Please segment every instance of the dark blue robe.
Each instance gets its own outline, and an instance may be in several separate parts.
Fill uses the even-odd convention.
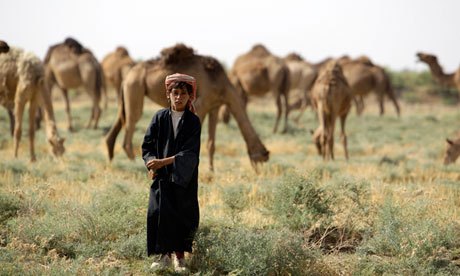
[[[162,254],[177,251],[184,251],[191,252],[193,239],[199,223],[198,186],[198,170],[200,147],[201,124],[199,118],[187,108],[179,122],[177,135],[175,139],[173,129],[170,109],[162,109],[155,114],[146,131],[142,147],[142,153],[145,164],[151,158],[161,159],[175,155],[174,163],[157,170],[157,175],[151,186],[147,216],[147,254]]]

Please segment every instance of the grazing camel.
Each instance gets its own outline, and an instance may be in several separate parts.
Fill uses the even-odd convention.
[[[178,72],[194,76],[197,81],[197,99],[195,103],[196,113],[202,122],[209,113],[209,138],[207,146],[209,151],[210,169],[213,170],[213,157],[215,150],[215,139],[218,113],[218,109],[225,103],[229,107],[230,111],[235,118],[246,143],[249,156],[252,164],[268,161],[269,153],[262,143],[250,122],[242,101],[234,87],[229,80],[221,64],[214,58],[195,54],[193,49],[189,48],[183,44],[178,44],[172,47],[163,49],[159,58],[136,64],[128,73],[123,83],[122,94],[116,121],[106,136],[105,141],[108,149],[109,159],[112,160],[114,153],[114,146],[116,138],[123,125],[126,131],[123,144],[123,148],[130,159],[134,158],[132,140],[136,124],[141,117],[143,110],[144,95],[163,107],[169,106],[165,93],[164,82],[166,76]]]
[[[7,109],[7,113],[9,118],[10,126],[10,133],[12,137],[14,133],[14,116],[12,108],[6,108],[6,106],[4,107]],[[4,53],[8,53],[9,49],[10,49],[8,44],[4,41],[1,41],[0,39],[0,54]]]
[[[71,38],[67,38],[63,43],[57,44],[49,48],[45,58],[45,77],[48,86],[52,90],[55,85],[62,91],[65,99],[66,110],[68,121],[68,130],[73,130],[69,100],[68,95],[68,89],[79,89],[83,88],[90,96],[93,102],[91,116],[87,125],[87,129],[92,126],[96,129],[98,125],[98,121],[101,113],[100,103],[103,86],[103,79],[101,66],[90,50],[86,49],[78,42]]]
[[[294,121],[298,122],[304,111],[309,104],[310,98],[310,91],[316,78],[318,74],[317,68],[313,65],[307,62],[299,55],[295,53],[289,53],[284,59],[290,73],[290,89],[289,96],[290,100],[289,111],[300,109],[300,112]]]
[[[32,162],[36,160],[34,143],[35,135],[35,121],[36,111],[39,106],[43,106],[46,124],[46,135],[51,147],[52,153],[56,156],[61,156],[64,152],[64,139],[59,136],[56,126],[53,109],[49,92],[45,84],[44,77],[44,70],[42,62],[36,56],[31,53],[26,53],[20,49],[15,48],[11,48],[8,52],[0,53],[0,103],[8,110],[14,110],[14,117],[15,121],[14,128],[14,157],[18,156],[19,143],[22,135],[22,123],[24,109],[27,102],[29,102],[29,127],[30,157]]]
[[[105,83],[107,87],[112,87],[116,92],[118,101],[120,99],[121,89],[122,82],[130,68],[134,66],[135,62],[130,56],[126,48],[121,46],[117,47],[115,51],[106,55],[103,59],[101,63],[102,68],[104,73]]]
[[[230,73],[230,78],[232,82],[239,90],[242,95],[246,106],[248,96],[263,96],[272,90],[276,99],[277,111],[277,116],[273,132],[277,132],[279,121],[283,112],[283,103],[284,105],[284,127],[282,132],[287,132],[287,119],[289,110],[288,95],[290,86],[289,77],[289,69],[285,64],[284,60],[271,54],[262,44],[256,44],[250,51],[239,56],[236,60]]]
[[[444,156],[444,165],[448,165],[452,163],[455,163],[458,158],[460,155],[460,134],[459,137],[458,137],[454,140],[448,138],[446,139],[447,145],[446,150]]]
[[[334,150],[333,152],[335,122],[337,117],[340,117],[341,131],[341,137],[346,158],[348,161],[347,139],[345,131],[345,121],[351,107],[352,93],[350,88],[343,74],[341,67],[336,60],[332,60],[322,68],[313,86],[311,93],[312,104],[318,113],[319,127],[314,131],[313,139],[317,147],[319,154],[322,155],[324,160],[334,159]]]
[[[372,90],[376,93],[379,101],[380,115],[384,115],[384,96],[387,95],[393,103],[395,107],[398,117],[400,114],[400,108],[396,98],[396,96],[388,75],[383,68],[372,63],[368,57],[363,56],[353,60],[346,57],[341,58],[339,62],[342,68],[345,77],[350,87],[353,94],[358,115],[360,115],[364,109],[364,97],[368,95]]]
[[[444,87],[455,88],[460,94],[460,67],[453,73],[448,74],[444,73],[443,69],[438,62],[437,57],[433,55],[419,52],[417,56],[419,60],[425,63],[429,66],[431,74],[437,83]]]

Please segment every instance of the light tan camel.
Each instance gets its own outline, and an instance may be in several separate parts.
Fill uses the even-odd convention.
[[[12,48],[7,53],[0,53],[0,103],[8,110],[14,110],[14,157],[18,156],[19,145],[22,134],[22,129],[23,113],[27,102],[29,102],[29,130],[30,152],[31,162],[36,160],[34,143],[35,135],[35,121],[36,111],[39,106],[43,107],[45,116],[46,128],[46,135],[51,147],[52,153],[56,156],[61,156],[64,152],[64,139],[60,137],[57,130],[49,91],[46,87],[44,79],[44,70],[42,62],[36,56],[31,53],[25,53],[22,49]]]
[[[56,86],[62,91],[65,99],[66,110],[68,121],[68,126],[69,130],[73,130],[69,99],[68,96],[68,89],[84,89],[90,96],[93,102],[91,115],[87,127],[97,128],[99,119],[101,112],[100,103],[103,87],[103,76],[102,69],[99,63],[92,53],[75,40],[71,38],[67,38],[64,42],[50,47],[45,58],[45,76],[48,86],[52,89]]]
[[[298,122],[306,108],[309,104],[310,100],[310,91],[318,74],[318,69],[314,65],[307,62],[299,55],[295,53],[290,53],[283,59],[288,67],[290,74],[290,85],[289,100],[290,104],[289,107],[289,111],[300,109],[298,116],[294,120]]]
[[[453,73],[448,74],[444,73],[443,69],[438,62],[437,57],[433,55],[419,52],[417,56],[419,60],[425,63],[429,66],[431,74],[437,83],[444,87],[451,88],[455,88],[460,94],[460,67]]]
[[[108,54],[104,57],[101,63],[107,88],[112,88],[116,90],[117,99],[120,99],[121,85],[123,80],[130,68],[134,66],[135,62],[129,55],[128,50],[124,47],[118,46],[115,51]]]
[[[364,109],[364,98],[371,92],[375,92],[378,98],[380,110],[380,115],[384,115],[384,96],[387,95],[394,104],[398,117],[400,114],[400,108],[393,88],[389,77],[383,68],[372,63],[368,57],[362,56],[354,60],[347,57],[344,57],[339,60],[341,67],[354,96],[357,112],[360,115]]]
[[[447,145],[446,150],[444,156],[444,165],[448,165],[456,162],[456,161],[460,155],[460,136],[459,134],[457,138],[453,140],[448,138],[446,139]]]
[[[277,57],[271,53],[262,44],[256,44],[250,51],[239,56],[236,60],[230,73],[230,78],[232,82],[239,90],[243,98],[246,105],[249,96],[262,96],[271,91],[273,92],[276,100],[277,112],[276,120],[273,132],[277,131],[280,119],[283,113],[283,104],[284,106],[284,127],[282,132],[287,132],[287,121],[289,109],[288,95],[290,86],[289,77],[289,70],[283,59]]]
[[[223,104],[228,104],[231,114],[235,117],[246,144],[249,156],[252,163],[264,162],[268,160],[269,154],[250,122],[242,101],[234,87],[229,80],[221,64],[214,58],[195,54],[193,49],[189,48],[183,44],[178,44],[172,47],[163,49],[160,57],[154,60],[147,61],[136,64],[128,73],[123,83],[122,96],[116,121],[106,136],[105,141],[108,149],[109,159],[112,160],[114,153],[114,145],[117,136],[123,125],[126,130],[123,146],[124,150],[130,159],[134,158],[132,140],[136,124],[141,117],[143,110],[144,95],[156,103],[165,107],[169,106],[165,93],[164,81],[167,75],[178,72],[194,76],[197,80],[197,99],[195,105],[197,114],[202,122],[209,113],[208,132],[208,147],[210,163],[210,168],[213,169],[213,157],[215,150],[215,140],[218,110]]]
[[[334,131],[336,118],[339,117],[341,126],[341,137],[344,149],[345,156],[348,161],[347,137],[345,131],[345,122],[350,109],[353,95],[343,74],[341,67],[336,60],[332,60],[325,65],[321,70],[313,86],[311,93],[312,104],[318,113],[319,126],[314,133],[313,138],[318,150],[319,154],[322,155],[324,160],[334,159],[334,152],[333,148],[334,142]]]

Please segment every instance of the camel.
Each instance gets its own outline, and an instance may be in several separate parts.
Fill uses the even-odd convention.
[[[290,93],[289,91],[290,102],[289,111],[297,109],[300,109],[300,113],[294,120],[298,122],[301,116],[308,105],[310,100],[310,91],[316,78],[318,74],[317,68],[313,65],[307,62],[299,55],[295,53],[289,53],[284,59],[290,73]]]
[[[458,158],[460,155],[460,135],[458,135],[458,137],[454,140],[448,138],[446,139],[447,145],[446,150],[444,156],[444,165],[448,165],[452,163],[455,163]]]
[[[323,160],[334,159],[334,150],[333,152],[335,122],[337,117],[340,117],[341,131],[341,137],[344,149],[346,159],[348,160],[347,138],[345,131],[345,122],[350,109],[353,95],[341,68],[337,60],[332,60],[325,65],[320,72],[313,86],[311,93],[312,104],[318,114],[319,126],[314,132],[313,139],[318,149],[318,153],[323,156]]]
[[[35,122],[36,110],[40,105],[44,110],[46,126],[46,135],[51,147],[52,154],[57,157],[61,156],[64,152],[64,139],[59,136],[55,121],[53,109],[49,92],[46,86],[44,78],[44,68],[40,59],[31,53],[27,53],[20,49],[12,47],[7,53],[0,53],[0,103],[9,111],[14,110],[14,131],[13,135],[14,141],[14,156],[18,158],[19,145],[22,133],[22,123],[24,109],[27,102],[29,102],[29,127],[30,157],[32,162],[36,160],[34,143],[35,137]]]
[[[61,90],[64,96],[69,130],[73,132],[73,128],[68,93],[68,89],[79,89],[83,88],[90,96],[93,102],[92,111],[87,127],[88,129],[92,126],[95,130],[98,125],[98,121],[101,113],[100,102],[103,91],[103,79],[101,66],[90,50],[86,49],[78,42],[71,38],[67,38],[64,42],[54,45],[49,48],[45,58],[45,78],[50,89],[56,86]]]
[[[209,153],[210,169],[214,170],[213,157],[215,150],[215,139],[218,113],[218,109],[225,103],[229,107],[230,111],[235,118],[246,143],[249,156],[252,164],[268,161],[269,154],[250,122],[243,103],[236,90],[228,78],[221,64],[213,57],[197,55],[194,50],[183,44],[178,44],[172,47],[163,49],[158,58],[136,64],[128,73],[123,83],[121,98],[116,121],[105,137],[109,157],[112,161],[114,154],[114,146],[116,138],[123,125],[126,131],[123,146],[125,152],[130,159],[134,158],[132,140],[136,124],[142,115],[143,109],[144,95],[163,107],[169,107],[165,93],[164,82],[166,76],[177,72],[192,75],[197,79],[197,99],[195,103],[196,113],[202,122],[209,113],[208,127],[209,133],[207,146]]]
[[[456,88],[456,89],[460,94],[460,67],[453,73],[448,74],[444,73],[443,69],[438,62],[437,57],[433,55],[420,52],[416,54],[420,61],[425,63],[429,66],[431,74],[437,83],[444,87],[452,88]]]
[[[3,53],[7,53],[9,50],[10,49],[8,44],[4,41],[0,41],[0,54]]]
[[[105,83],[107,87],[111,87],[115,89],[117,95],[117,99],[120,99],[122,81],[131,67],[133,67],[135,63],[133,59],[129,55],[128,50],[124,47],[118,46],[115,51],[106,55],[103,59],[101,63],[102,68],[104,73]]]
[[[400,115],[400,108],[396,98],[396,96],[388,75],[383,68],[371,62],[368,57],[362,56],[354,60],[344,56],[339,61],[345,77],[353,93],[358,115],[360,115],[364,109],[364,97],[368,95],[373,90],[378,96],[380,111],[380,115],[384,115],[384,96],[387,95],[393,103],[398,116]]]
[[[279,121],[283,112],[283,103],[284,105],[284,127],[282,132],[287,132],[287,121],[289,110],[288,96],[290,87],[289,76],[289,69],[282,58],[277,57],[271,53],[262,44],[256,44],[250,51],[239,56],[236,60],[230,73],[230,78],[232,82],[239,90],[244,99],[245,106],[248,100],[248,96],[262,96],[271,91],[273,92],[276,100],[277,110],[277,115],[273,133],[277,132]],[[284,103],[281,102],[284,98]]]

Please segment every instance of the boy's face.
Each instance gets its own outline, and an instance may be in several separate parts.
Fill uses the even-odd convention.
[[[169,98],[171,103],[171,109],[175,111],[184,111],[190,98],[190,96],[186,90],[185,89],[177,88],[173,88],[169,94]]]

